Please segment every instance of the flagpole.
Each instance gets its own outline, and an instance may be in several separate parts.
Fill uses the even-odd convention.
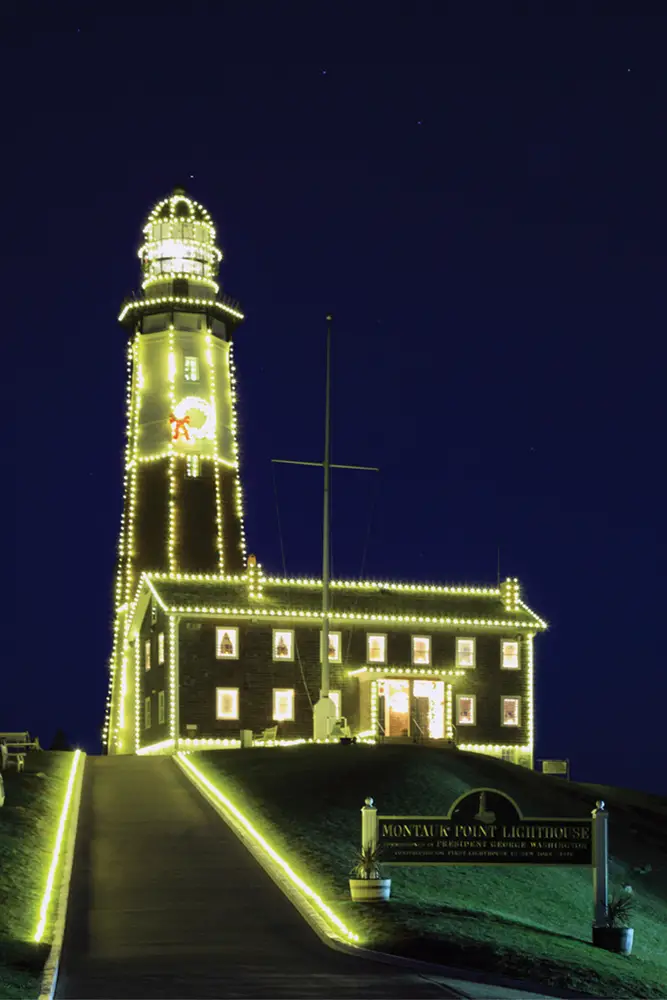
[[[330,373],[331,351],[331,330],[332,316],[327,314],[326,362],[325,419],[324,452],[323,467],[324,475],[323,520],[322,579],[322,620],[321,651],[321,684],[320,697],[328,700],[330,683],[329,656],[329,592],[330,570]]]

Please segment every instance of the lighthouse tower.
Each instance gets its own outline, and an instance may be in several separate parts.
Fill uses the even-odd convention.
[[[123,510],[114,594],[115,616],[110,688],[104,731],[105,744],[109,731],[114,678],[124,674],[114,659],[122,655],[125,621],[143,571],[176,575],[180,573],[233,574],[245,570],[246,558],[236,433],[235,384],[232,338],[243,317],[237,303],[222,293],[217,280],[221,254],[210,214],[179,187],[155,206],[145,222],[140,250],[142,292],[123,304],[119,319],[129,335]]]

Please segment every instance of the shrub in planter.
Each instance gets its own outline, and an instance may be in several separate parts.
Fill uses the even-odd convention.
[[[351,872],[349,881],[351,896],[354,901],[369,902],[387,901],[390,896],[391,879],[382,877],[379,859],[379,851],[377,847],[368,847],[361,850],[358,854]]]
[[[604,949],[625,955],[630,955],[632,950],[634,931],[629,925],[629,921],[634,908],[635,902],[632,892],[632,887],[626,885],[614,895],[607,905],[607,926],[593,927],[593,944]]]

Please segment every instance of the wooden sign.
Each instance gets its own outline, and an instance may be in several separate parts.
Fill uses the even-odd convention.
[[[547,774],[569,777],[569,760],[557,760],[542,760],[542,773]]]
[[[380,860],[383,865],[459,864],[464,865],[497,864],[592,865],[592,818],[564,818],[524,817],[515,801],[504,792],[489,788],[477,788],[465,794],[455,801],[446,816],[377,816],[377,842],[381,852]]]

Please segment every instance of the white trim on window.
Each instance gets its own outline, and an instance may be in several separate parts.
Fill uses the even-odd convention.
[[[216,720],[239,720],[239,688],[226,688],[218,687],[216,690]]]
[[[165,720],[165,690],[158,691],[158,724],[164,724]]]
[[[274,661],[285,661],[289,662],[294,660],[294,630],[284,629],[273,629],[272,636],[272,657]]]
[[[239,631],[238,627],[223,626],[216,626],[216,659],[238,659],[239,653]]]
[[[520,646],[518,640],[501,640],[501,669],[519,669],[520,663]]]
[[[504,727],[510,727],[515,728],[521,726],[521,696],[501,696],[501,725]]]
[[[456,724],[468,726],[476,725],[476,696],[468,694],[456,694]]]
[[[474,637],[456,637],[456,667],[460,669],[473,669],[476,665],[476,641]]]
[[[329,630],[329,663],[342,663],[342,632]],[[334,646],[334,656],[331,655],[331,647]],[[320,630],[320,643],[323,634],[323,630]]]
[[[146,671],[150,670],[151,666],[151,638],[145,640],[144,645],[144,665]]]
[[[147,696],[144,700],[144,727],[147,729],[151,728],[151,696]]]
[[[412,665],[431,665],[431,637],[423,635],[412,635],[411,639],[412,661]],[[419,643],[421,648],[416,648]]]
[[[157,659],[158,665],[164,664],[165,660],[165,636],[164,632],[159,632],[157,638]]]
[[[367,633],[367,662],[374,664],[387,664],[387,635],[380,633]]]
[[[295,694],[294,689],[273,689],[273,710],[272,719],[279,722],[290,721],[294,721],[295,705]]]

